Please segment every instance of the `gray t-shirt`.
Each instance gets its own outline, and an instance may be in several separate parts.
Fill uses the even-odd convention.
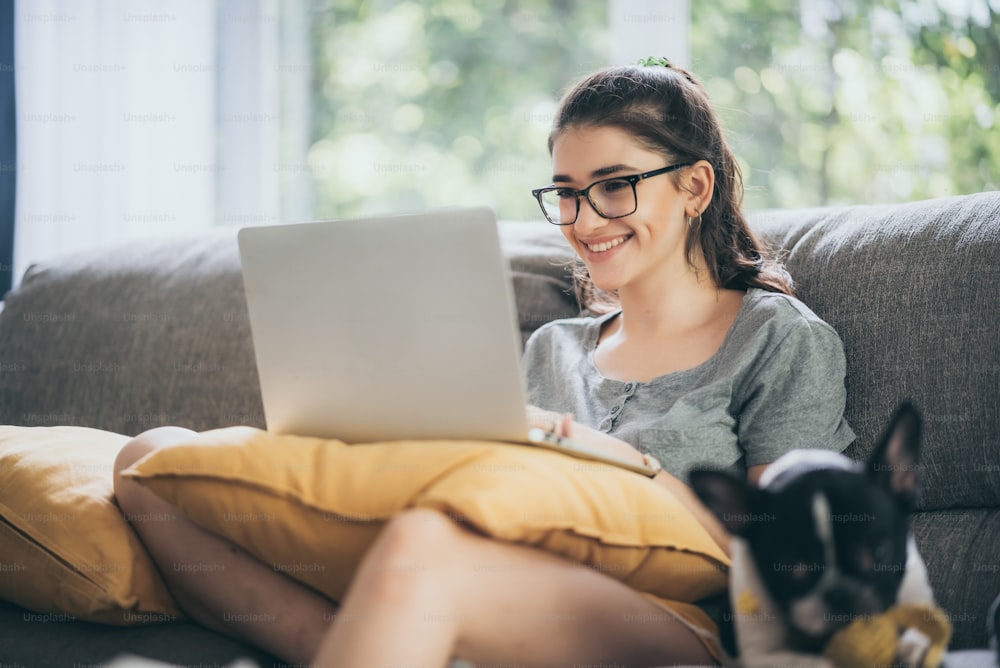
[[[843,417],[845,402],[845,361],[842,342],[834,330],[796,298],[759,289],[749,289],[720,349],[707,361],[691,369],[656,377],[648,383],[607,379],[596,368],[593,357],[602,324],[618,314],[557,320],[540,327],[528,340],[522,360],[530,404],[543,409],[572,413],[577,422],[610,434],[658,458],[669,472],[685,481],[688,469],[697,464],[725,468],[744,475],[746,467],[769,463],[794,448],[822,448],[841,452],[856,438]]]

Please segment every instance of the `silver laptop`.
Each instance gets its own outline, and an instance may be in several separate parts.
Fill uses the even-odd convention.
[[[487,208],[437,210],[425,213],[241,229],[238,238],[253,340],[267,427],[272,432],[338,439],[350,443],[419,439],[466,439],[533,443],[650,474],[649,470],[529,428],[520,363],[521,346],[513,294],[493,212]]]

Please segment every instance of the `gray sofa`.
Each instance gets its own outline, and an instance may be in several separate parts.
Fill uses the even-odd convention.
[[[926,427],[921,490],[913,525],[937,595],[954,624],[953,648],[984,647],[987,608],[1000,589],[1000,358],[1000,193],[995,192],[903,204],[757,212],[751,222],[770,245],[782,249],[802,299],[839,331],[845,343],[848,366],[847,417],[859,437],[847,454],[864,458],[899,399],[911,398],[923,409]],[[264,425],[234,235],[229,231],[190,239],[137,244],[64,258],[30,268],[19,288],[7,295],[0,317],[0,371],[0,407],[0,424],[39,426],[73,423],[132,435],[157,425],[177,424],[200,430],[234,424]],[[43,623],[16,606],[0,603],[0,658],[9,665],[56,667],[103,663],[124,651],[184,665],[222,665],[239,656],[253,657],[263,666],[281,665],[271,657],[185,622],[124,629],[77,622]],[[513,273],[523,336],[545,321],[577,314],[564,261],[570,254],[557,228],[542,223],[504,223],[501,236]]]

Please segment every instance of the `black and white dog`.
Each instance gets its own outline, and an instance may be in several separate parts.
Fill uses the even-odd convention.
[[[747,667],[802,666],[830,666],[821,651],[834,632],[856,619],[877,615],[896,604],[934,603],[924,564],[910,531],[908,518],[916,493],[921,420],[917,409],[905,403],[896,412],[883,437],[866,464],[861,465],[840,454],[819,450],[796,450],[781,457],[766,469],[758,488],[729,473],[702,469],[691,470],[690,483],[697,495],[733,535],[730,595],[740,664]],[[897,651],[902,665],[920,662],[924,649],[917,638],[916,646],[903,642]]]

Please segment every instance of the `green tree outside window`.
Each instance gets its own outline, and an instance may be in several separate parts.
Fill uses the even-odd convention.
[[[744,172],[748,208],[812,206],[847,203],[896,202],[1000,188],[1000,0],[872,0],[803,0],[723,0],[691,5],[692,70],[704,82],[721,113]],[[549,181],[551,169],[545,146],[554,108],[563,86],[608,62],[607,6],[605,2],[508,0],[434,0],[420,1],[339,0],[313,3],[312,12],[314,68],[313,142],[308,157],[314,181],[317,217],[339,217],[441,206],[489,205],[505,219],[541,219],[528,191]]]

